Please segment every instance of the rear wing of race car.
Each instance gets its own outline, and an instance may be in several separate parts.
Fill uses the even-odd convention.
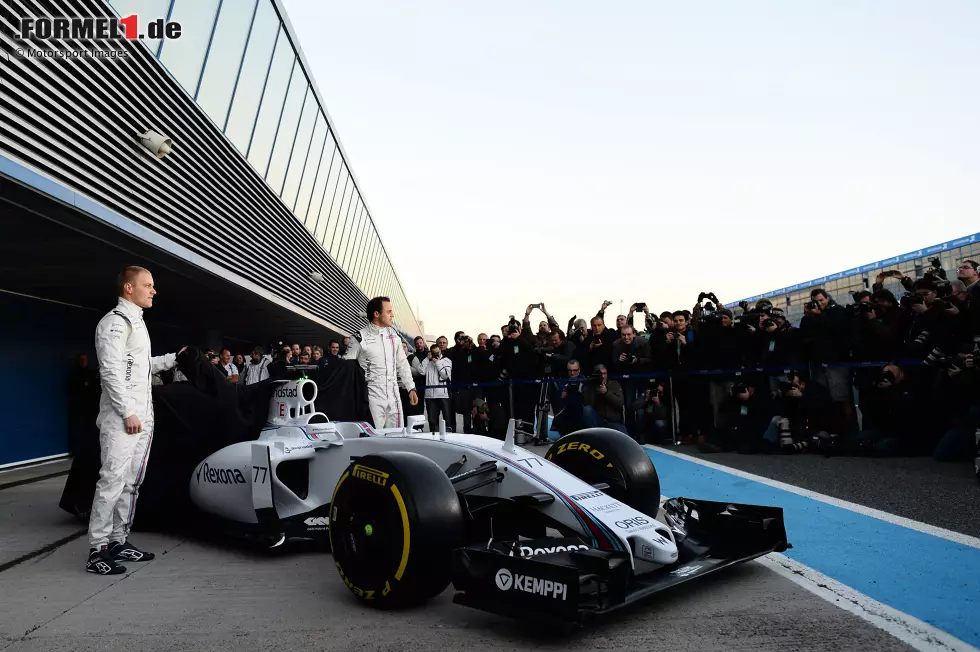
[[[641,575],[634,574],[628,553],[593,549],[568,549],[531,557],[512,556],[490,547],[477,545],[458,549],[454,555],[453,582],[456,589],[455,603],[517,619],[549,617],[558,620],[582,624],[591,618],[620,608],[677,585],[739,563],[789,548],[781,508],[734,504],[676,498],[664,505],[666,518],[675,529],[680,561]]]

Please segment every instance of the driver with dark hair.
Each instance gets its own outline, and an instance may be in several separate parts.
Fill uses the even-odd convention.
[[[357,360],[364,371],[368,390],[368,401],[375,428],[402,428],[405,423],[404,412],[399,395],[398,382],[409,392],[409,397],[412,407],[419,403],[410,366],[399,336],[393,327],[393,310],[389,297],[376,297],[367,302],[366,311],[370,323],[355,335],[344,357],[349,360]]]

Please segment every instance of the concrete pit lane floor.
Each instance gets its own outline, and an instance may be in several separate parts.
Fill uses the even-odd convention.
[[[569,652],[577,650],[752,650],[913,650],[893,636],[812,593],[760,563],[751,562],[667,591],[582,629],[518,622],[452,604],[452,587],[426,606],[408,611],[383,613],[361,605],[342,583],[328,553],[301,548],[268,553],[218,542],[180,538],[156,533],[132,533],[134,543],[158,555],[154,561],[129,565],[125,575],[102,577],[83,571],[87,545],[82,524],[57,506],[65,480],[62,476],[0,489],[0,605],[0,650],[11,652],[50,650],[265,650],[505,650],[535,648]]]

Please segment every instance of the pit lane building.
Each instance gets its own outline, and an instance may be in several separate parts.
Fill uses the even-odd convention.
[[[980,262],[980,232],[891,257],[765,293],[745,298],[746,302],[753,306],[759,299],[768,298],[776,308],[781,308],[792,323],[798,324],[803,316],[804,306],[810,299],[810,291],[817,288],[824,288],[831,297],[841,305],[853,303],[852,293],[871,289],[876,277],[881,271],[897,269],[913,279],[921,277],[923,273],[932,267],[931,259],[938,258],[949,279],[955,279],[958,265],[966,258]],[[906,292],[897,280],[890,278],[884,281],[884,288],[890,290],[898,299]],[[742,299],[725,305],[734,309]]]
[[[187,343],[238,348],[279,342],[323,343],[363,327],[366,299],[383,293],[393,299],[398,329],[407,340],[422,332],[324,102],[280,0],[9,0],[0,11],[0,99],[0,253],[0,362],[0,466],[63,455],[67,451],[65,377],[76,353],[86,352],[94,366],[94,326],[115,303],[114,277],[124,264],[140,264],[152,270],[159,293],[146,316],[157,355]]]

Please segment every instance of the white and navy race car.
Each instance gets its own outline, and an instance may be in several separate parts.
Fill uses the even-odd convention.
[[[422,432],[422,417],[412,418],[405,429],[378,431],[366,423],[332,422],[312,409],[318,386],[302,378],[280,381],[272,396],[268,423],[258,439],[229,445],[201,461],[190,478],[190,496],[195,505],[217,522],[280,545],[292,537],[328,540],[337,569],[349,589],[363,601],[377,606],[421,604],[453,585],[456,589],[455,602],[506,616],[550,616],[574,622],[621,607],[658,591],[727,566],[789,547],[780,508],[674,498],[662,503],[658,475],[646,451],[626,435],[610,429],[587,429],[560,438],[542,455],[515,445],[513,421],[504,440],[469,434]]]

